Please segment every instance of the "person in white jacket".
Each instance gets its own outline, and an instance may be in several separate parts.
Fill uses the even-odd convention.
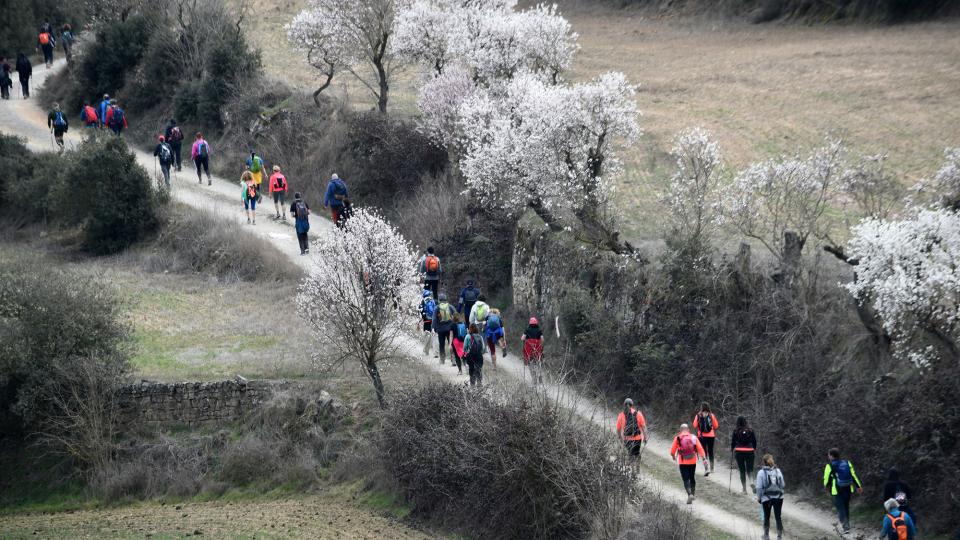
[[[777,540],[783,539],[782,509],[785,486],[784,478],[780,469],[776,467],[772,454],[765,454],[762,459],[763,467],[756,475],[756,490],[758,501],[763,507],[764,530],[763,539],[769,540],[770,516],[772,510],[775,515],[777,528]]]
[[[481,294],[471,309],[468,320],[469,324],[473,325],[477,325],[481,332],[483,332],[485,323],[490,311],[489,305],[485,302],[486,298],[485,295]]]

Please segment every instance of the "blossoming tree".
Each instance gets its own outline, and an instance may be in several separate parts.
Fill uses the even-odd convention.
[[[358,361],[373,383],[380,406],[385,408],[386,402],[379,366],[381,361],[397,356],[401,335],[416,319],[416,310],[420,297],[415,256],[410,246],[397,230],[372,211],[358,209],[342,228],[335,228],[325,232],[315,244],[314,264],[309,275],[301,286],[296,299],[299,311],[310,327],[328,357],[337,363],[352,360]]]
[[[661,197],[661,202],[668,208],[667,217],[670,237],[697,251],[708,244],[720,221],[719,195],[722,163],[718,144],[707,131],[700,127],[683,130],[675,139],[671,154],[675,158],[677,170],[671,178],[666,190]]]

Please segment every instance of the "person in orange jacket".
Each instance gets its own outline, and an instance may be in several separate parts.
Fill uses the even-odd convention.
[[[285,197],[289,187],[285,176],[281,173],[281,169],[277,164],[272,167],[273,173],[269,179],[269,192],[273,197],[276,213],[275,220],[287,221],[285,202]]]
[[[639,410],[634,407],[634,403],[632,399],[628,398],[624,402],[623,411],[619,413],[616,422],[616,429],[626,447],[629,454],[639,460],[640,452],[642,446],[646,438],[646,424],[644,416]]]
[[[706,455],[703,447],[697,437],[691,434],[688,424],[681,424],[680,431],[674,439],[670,451],[671,458],[678,462],[680,472],[688,497],[687,504],[692,504],[695,498],[696,481],[695,475],[698,458],[706,463]]]
[[[708,403],[704,402],[695,416],[693,420],[693,425],[697,432],[697,437],[702,442],[710,462],[705,463],[705,476],[709,476],[715,467],[714,450],[714,445],[719,424],[716,415],[713,414]]]

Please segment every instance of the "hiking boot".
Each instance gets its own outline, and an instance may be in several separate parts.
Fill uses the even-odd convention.
[[[694,500],[694,496],[689,494],[686,504],[690,505],[692,504]]]
[[[750,484],[752,485],[750,486],[753,493],[756,494],[756,486],[754,484]]]
[[[247,224],[250,224],[251,222],[251,220],[248,216],[247,218]]]
[[[282,217],[282,221],[287,221],[287,217],[285,213]]]
[[[783,540],[783,531],[781,530],[777,532],[777,540]]]

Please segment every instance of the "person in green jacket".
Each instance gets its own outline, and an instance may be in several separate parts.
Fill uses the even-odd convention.
[[[823,476],[823,485],[833,498],[838,518],[844,533],[850,533],[849,507],[853,492],[862,493],[862,485],[851,462],[841,458],[840,450],[832,447],[828,452],[829,463],[825,466]]]

